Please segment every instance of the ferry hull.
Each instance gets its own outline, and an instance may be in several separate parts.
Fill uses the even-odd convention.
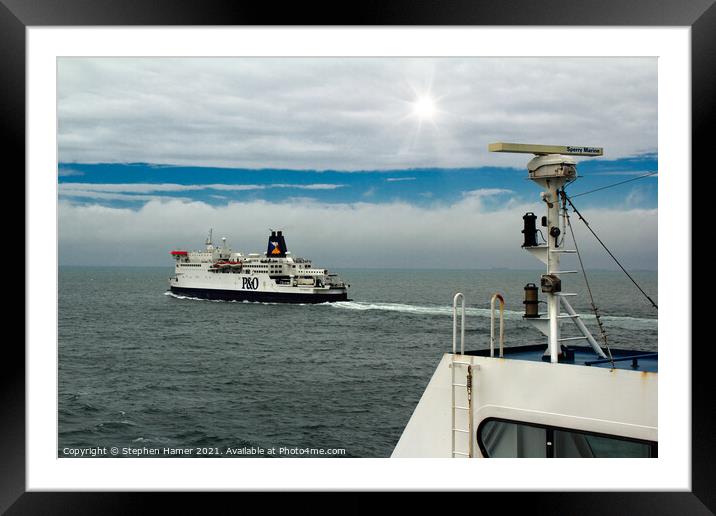
[[[319,303],[343,301],[348,301],[347,291],[323,294],[319,293],[293,293],[216,289],[197,288],[170,286],[171,293],[184,296],[212,300],[237,301],[284,303]]]

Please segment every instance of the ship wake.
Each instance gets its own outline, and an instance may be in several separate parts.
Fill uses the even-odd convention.
[[[396,312],[414,315],[429,316],[452,316],[453,311],[452,306],[428,305],[412,305],[408,304],[352,301],[342,301],[323,304],[340,309],[363,311],[379,311]],[[617,327],[633,330],[658,330],[658,319],[630,317],[624,316],[608,316],[602,315],[601,319]],[[466,316],[475,316],[485,318],[490,318],[491,314],[490,308],[466,307]],[[505,310],[505,319],[512,320],[523,320],[523,311]],[[588,321],[595,320],[594,315],[586,314],[579,316]]]
[[[259,305],[281,305],[302,306],[306,306],[306,303],[283,303],[263,301],[235,300],[214,299],[210,299],[191,296],[184,295],[169,291],[165,291],[164,295],[175,298],[175,299],[196,301],[220,303],[237,303]]]

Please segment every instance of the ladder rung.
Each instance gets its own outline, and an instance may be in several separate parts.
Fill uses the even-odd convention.
[[[470,410],[470,408],[468,407],[456,406],[452,407],[455,409],[464,410]]]
[[[555,293],[556,296],[564,297],[569,296],[576,296],[579,294],[575,293]]]
[[[459,365],[472,365],[472,363],[468,362],[466,362],[454,361],[450,363],[452,364]]]
[[[468,430],[453,428],[452,430],[456,432],[467,433],[469,434],[470,432]]]
[[[454,386],[467,387],[467,384],[459,384],[453,383],[452,385]]]
[[[469,454],[467,453],[456,451],[452,451],[453,455],[457,454],[460,455],[464,456],[469,457]]]
[[[556,253],[576,253],[576,250],[553,250],[549,252]]]
[[[566,270],[568,271],[553,271],[549,274],[570,274],[580,272],[578,271]]]
[[[580,337],[567,337],[558,339],[558,341],[570,341],[586,339],[586,337],[582,336],[578,336]]]
[[[558,318],[564,319],[565,318],[579,318],[579,316],[578,314],[572,315],[567,314],[563,314],[558,316]]]

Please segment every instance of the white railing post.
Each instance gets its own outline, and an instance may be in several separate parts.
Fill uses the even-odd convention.
[[[458,299],[461,299],[461,336],[460,347],[461,349],[460,354],[464,354],[464,343],[465,321],[465,299],[463,293],[458,293],[454,295],[453,304],[453,340],[452,344],[453,354],[455,354],[457,349],[456,343],[457,327],[457,305]]]
[[[491,303],[491,327],[490,350],[490,356],[494,357],[495,326],[495,299],[499,300],[500,306],[500,330],[499,341],[500,353],[499,355],[501,359],[504,354],[504,299],[502,295],[496,292],[491,298],[490,305]]]

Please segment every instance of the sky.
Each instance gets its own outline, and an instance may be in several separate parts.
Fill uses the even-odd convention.
[[[522,216],[527,211],[543,214],[538,185],[526,180],[529,155],[489,153],[487,143],[499,141],[604,147],[603,158],[578,158],[579,179],[566,189],[573,196],[624,181],[629,182],[574,198],[575,204],[616,255],[631,269],[657,269],[657,62],[651,58],[64,58],[58,60],[58,136],[59,256],[61,265],[170,265],[169,250],[199,248],[210,228],[242,252],[261,251],[270,228],[284,228],[289,249],[326,267],[539,268],[540,263],[520,249]],[[575,229],[587,266],[612,269],[616,266],[574,217]]]

